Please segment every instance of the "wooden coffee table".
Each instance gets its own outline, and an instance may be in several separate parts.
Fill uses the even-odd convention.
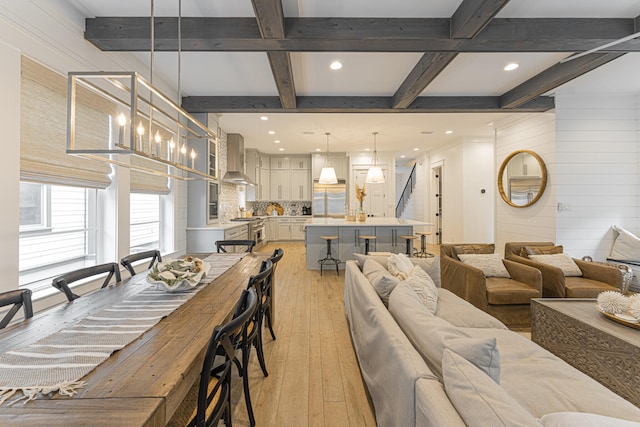
[[[531,299],[531,337],[533,341],[636,405],[640,407],[640,330],[619,324],[605,317],[597,311],[595,299]]]

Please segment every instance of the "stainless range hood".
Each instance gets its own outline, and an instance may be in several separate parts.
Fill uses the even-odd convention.
[[[245,154],[244,147],[244,140],[241,134],[227,134],[227,171],[223,177],[223,182],[239,185],[255,185],[254,181],[244,173],[244,158]]]

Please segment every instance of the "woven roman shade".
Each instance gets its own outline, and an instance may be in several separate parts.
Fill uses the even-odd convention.
[[[131,192],[153,194],[168,194],[170,190],[168,184],[168,178],[164,176],[156,175],[139,171],[131,168],[130,190]],[[131,156],[130,160],[131,164],[160,171],[166,173],[167,166],[159,163],[135,156]]]
[[[67,78],[22,55],[21,100],[21,180],[46,184],[79,186],[93,188],[105,188],[111,184],[110,174],[111,170],[110,164],[66,154],[67,116]],[[76,128],[83,134],[83,147],[104,148],[108,142],[110,114],[115,117],[115,105],[85,89],[79,89],[77,102],[83,106],[78,111]]]

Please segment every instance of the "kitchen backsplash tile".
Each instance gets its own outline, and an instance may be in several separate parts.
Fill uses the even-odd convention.
[[[275,202],[279,203],[283,207],[285,215],[303,215],[303,208],[311,208],[313,202],[309,201],[287,201],[277,200],[275,201],[263,201],[247,202],[246,209],[253,209],[254,215],[266,215],[266,209],[269,204]]]

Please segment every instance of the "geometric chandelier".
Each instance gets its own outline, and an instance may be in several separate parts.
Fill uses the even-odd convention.
[[[206,160],[219,158],[216,151],[210,154],[210,150],[217,150],[217,135],[175,103],[136,72],[68,72],[67,153],[122,166],[147,173],[185,180],[216,180],[218,174],[216,164],[209,164],[206,173],[195,169],[195,158],[206,155]]]

